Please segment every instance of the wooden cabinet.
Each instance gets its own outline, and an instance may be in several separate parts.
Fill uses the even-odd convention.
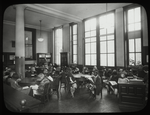
[[[68,66],[68,52],[62,52],[60,53],[61,57],[61,61],[60,59],[61,63],[61,66]]]
[[[146,91],[145,88],[146,88],[144,83],[139,84],[125,83],[127,84],[123,83],[120,83],[119,86],[119,107],[122,109],[127,109],[127,110],[131,109],[131,111],[138,110],[142,109],[145,105],[145,95]]]
[[[37,53],[37,65],[39,65],[39,66],[45,63],[45,62],[52,63],[52,54],[50,53]]]

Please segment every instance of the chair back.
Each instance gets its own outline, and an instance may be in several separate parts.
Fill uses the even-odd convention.
[[[46,83],[44,86],[44,90],[43,95],[47,95],[49,93],[50,83]]]
[[[49,84],[51,84],[50,87],[52,89],[58,89],[59,87],[59,77],[54,77],[53,80],[54,81]]]

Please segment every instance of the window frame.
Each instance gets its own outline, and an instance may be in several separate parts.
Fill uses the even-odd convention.
[[[71,43],[70,41],[71,45],[71,53],[72,51],[71,59],[71,63],[74,64],[78,64],[78,28],[78,24],[73,22],[74,23],[70,23],[70,32],[71,30],[70,35],[71,39],[70,37]],[[77,41],[76,46],[77,46],[76,51],[77,53],[75,54],[74,53],[73,51],[74,49],[73,45],[74,47],[73,40],[74,42],[73,37],[73,35],[76,35],[77,37],[76,43]],[[73,26],[76,25],[77,25],[77,29],[76,27],[77,31],[76,29],[77,33],[75,34],[73,34]],[[76,63],[74,63],[74,55],[75,55],[76,55]]]
[[[61,58],[60,55],[61,57],[60,53],[62,52],[61,50],[59,53],[59,61],[60,63],[57,63],[56,54],[56,43],[55,45],[56,41],[56,35],[57,37],[56,32],[57,29],[62,29],[62,50],[63,50],[63,26],[58,26],[60,27],[54,27],[53,31],[54,33],[53,37],[54,36],[53,40],[54,46],[53,44],[54,48],[53,46],[54,51],[53,49],[54,55],[54,56],[53,60],[54,58],[53,62],[59,65],[61,65]]]
[[[25,61],[32,60],[36,60],[36,29],[30,28],[25,27],[25,31],[29,31],[32,32],[32,59],[30,58],[25,58]],[[26,48],[26,43],[25,45],[25,50]],[[26,38],[25,36],[24,41]],[[25,55],[25,57],[26,57],[26,56]]]
[[[116,67],[116,62],[117,64],[116,59],[116,18],[115,20],[116,15],[115,10],[111,10],[111,11],[106,12],[90,17],[86,18],[82,20],[83,24],[83,46],[84,44],[83,52],[84,56],[83,54],[83,65],[91,67],[89,66],[94,66],[92,65],[85,65],[85,60],[86,62],[85,57],[85,21],[93,18],[96,18],[96,46],[97,44],[96,51],[96,59],[97,57],[96,62],[97,67],[104,67],[100,65],[100,43],[99,36],[100,38],[99,33],[99,24],[98,19],[101,15],[105,15],[113,12],[114,14],[114,66],[104,66],[107,67],[111,67],[109,68],[114,67]]]
[[[99,65],[102,66],[104,65],[100,65],[100,62],[101,58],[100,54],[106,54],[106,66],[104,67],[116,67],[116,21],[115,20],[116,20],[115,16],[116,18],[115,10],[112,11],[110,11],[102,14],[98,16],[98,20],[99,22],[99,18],[102,16],[105,16],[110,14],[113,13],[114,14],[114,27],[113,25],[114,29],[114,32],[112,33],[108,33],[107,35],[107,31],[106,29],[106,34],[102,35],[100,35],[100,26],[98,27],[99,35],[98,33],[99,45],[99,51],[100,49],[100,44],[101,40],[100,42],[100,36],[106,36],[106,40],[102,40],[106,42],[106,53],[100,53],[100,51],[98,52],[99,54]],[[108,54],[114,54],[114,66],[108,66]],[[113,53],[109,53],[108,50],[108,41],[113,41],[114,43],[114,52]],[[112,40],[108,40],[107,37],[108,36],[110,35],[114,35],[114,39]],[[100,23],[97,24],[100,25]]]
[[[95,40],[96,46],[96,53],[92,53],[92,54],[96,54],[96,66],[97,64],[97,58],[98,60],[97,56],[97,16],[94,16],[83,20],[83,22],[84,28],[83,26],[84,30],[83,28],[84,32],[83,30],[84,40],[84,65],[89,66],[93,66],[95,65],[91,65],[91,57],[90,58],[90,65],[86,65],[86,58],[85,45],[86,44],[85,39],[88,39],[87,38],[91,39],[91,35],[90,37],[88,37],[86,38],[85,35],[85,33],[88,31],[85,31],[85,22],[88,20],[94,19],[95,17],[96,21],[96,27],[95,32],[96,30],[96,35],[94,36],[92,36],[92,37],[96,37],[96,42]],[[90,41],[92,40],[89,41],[91,42],[89,42],[91,46],[91,43],[95,43]],[[94,30],[90,30],[89,32],[93,31]],[[91,56],[91,52],[89,53],[90,55]]]
[[[143,24],[142,20],[143,16],[142,6],[138,4],[131,4],[131,5],[123,7],[124,13],[124,26],[125,24],[124,28],[125,32],[124,30],[124,43],[125,47],[124,51],[125,51],[127,55],[125,55],[125,61],[124,59],[125,66],[130,66],[129,57],[130,52],[129,49],[129,41],[130,39],[134,39],[134,48],[135,50],[135,44],[136,46],[135,40],[138,38],[140,37],[129,38],[128,35],[132,33],[136,34],[135,33],[135,32],[140,33],[141,47],[141,52],[137,52],[134,50],[134,52],[133,52],[135,56],[134,55],[135,62],[136,60],[136,55],[137,53],[141,53],[141,64],[143,64],[143,44],[142,46],[143,42]],[[128,31],[128,10],[134,9],[138,7],[140,7],[141,16],[140,21],[141,19],[140,23],[141,21],[141,28],[140,30]],[[136,62],[134,66],[138,65],[136,64]]]

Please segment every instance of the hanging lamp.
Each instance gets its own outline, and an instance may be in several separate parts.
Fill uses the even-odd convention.
[[[41,42],[45,39],[41,37],[41,19],[40,22],[40,37],[38,39],[39,42]]]

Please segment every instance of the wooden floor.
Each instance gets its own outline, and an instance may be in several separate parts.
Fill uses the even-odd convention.
[[[38,112],[43,113],[100,113],[98,112],[104,113],[121,112],[121,110],[119,108],[119,99],[113,94],[107,94],[107,92],[106,88],[103,88],[103,96],[101,100],[100,96],[97,96],[95,100],[92,98],[90,98],[90,97],[86,90],[83,88],[84,89],[80,89],[80,91],[77,91],[74,98],[73,99],[70,95],[66,95],[65,91],[62,88],[62,96],[60,100],[58,100],[56,95],[53,95],[50,101],[44,104],[40,105]],[[34,113],[37,112],[37,109],[35,109],[30,112]]]

